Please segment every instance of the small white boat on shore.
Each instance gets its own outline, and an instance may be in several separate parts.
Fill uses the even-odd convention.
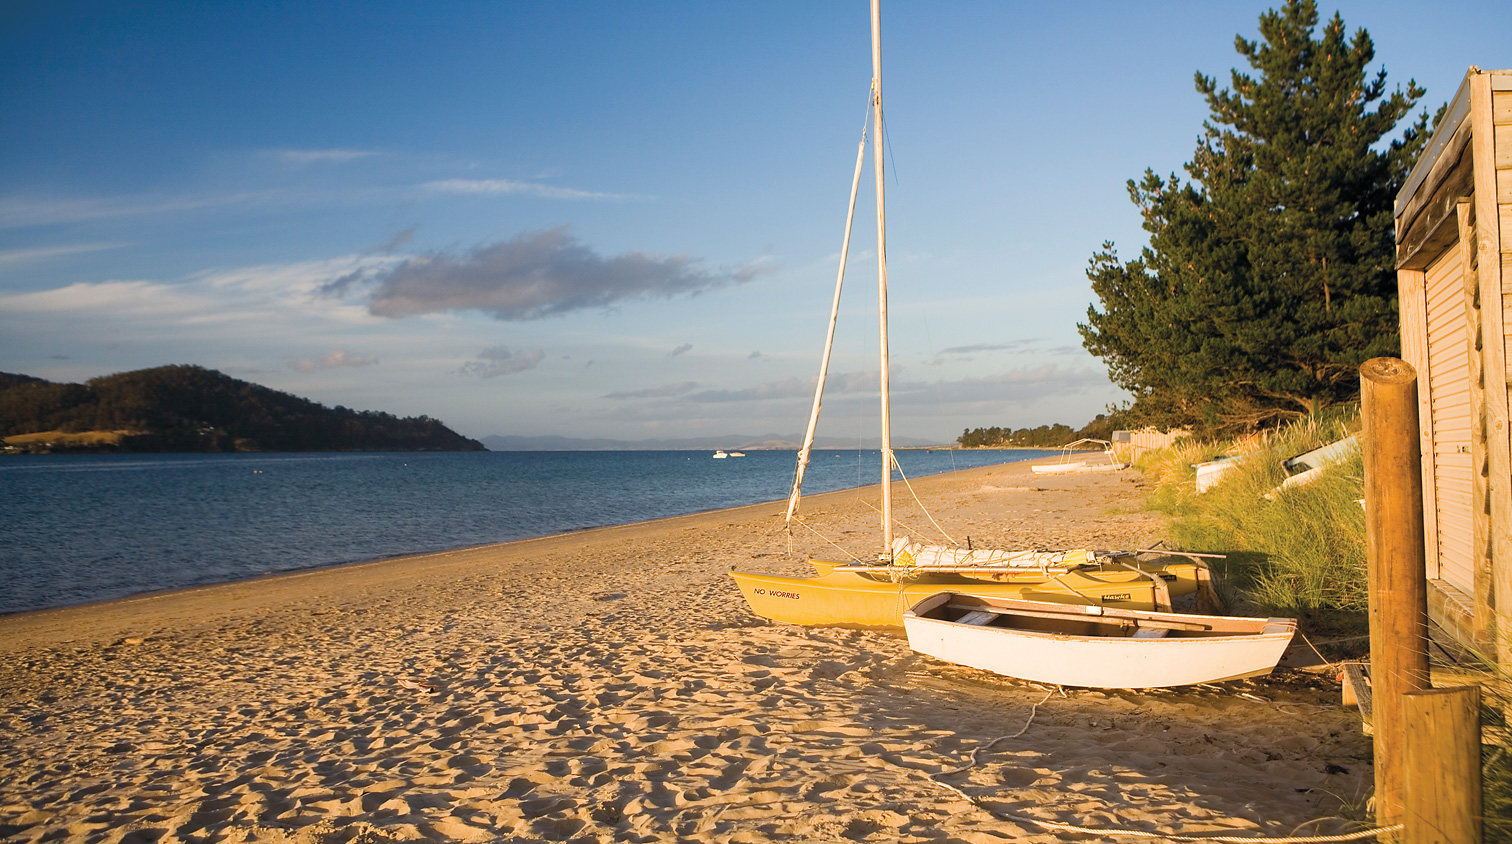
[[[1087,467],[1084,461],[1068,462],[1030,465],[1031,470],[1037,474],[1066,474],[1084,471]]]
[[[1209,616],[975,596],[945,591],[918,602],[902,616],[911,649],[929,656],[1015,678],[1058,685],[1103,688],[1158,688],[1206,683],[1262,675],[1272,671],[1290,643],[1297,625],[1294,619]]]
[[[1029,467],[1035,474],[1066,474],[1118,471],[1128,467],[1118,457],[1111,442],[1099,439],[1083,438],[1060,447],[1061,455],[1058,462],[1050,463],[1034,464]],[[1086,459],[1078,460],[1070,459],[1075,455],[1087,454],[1093,446],[1102,448],[1102,453],[1106,458],[1106,462],[1090,463]]]

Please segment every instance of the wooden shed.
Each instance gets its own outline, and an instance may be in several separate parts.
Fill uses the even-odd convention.
[[[1166,432],[1150,427],[1137,430],[1113,431],[1111,435],[1112,444],[1111,448],[1117,458],[1123,462],[1130,462],[1145,452],[1170,447],[1179,439],[1190,435],[1189,429],[1177,429]]]
[[[1512,355],[1512,120],[1512,70],[1485,71],[1472,67],[1394,205],[1403,358],[1418,370],[1429,609],[1431,619],[1461,642],[1505,665],[1512,664],[1512,443],[1509,439],[1508,357]]]

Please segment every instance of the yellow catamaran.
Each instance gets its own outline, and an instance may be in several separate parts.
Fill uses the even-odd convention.
[[[1182,554],[1188,559],[1174,563],[1148,559],[1153,552],[1061,552],[969,550],[915,543],[904,537],[894,537],[891,486],[896,461],[891,447],[887,291],[879,0],[871,0],[873,74],[870,93],[877,217],[882,462],[881,485],[881,552],[875,562],[838,562],[811,560],[816,576],[799,577],[739,572],[731,573],[753,612],[768,619],[804,625],[863,627],[902,627],[903,611],[924,598],[943,591],[962,591],[984,596],[1150,610],[1169,609],[1173,598],[1194,593],[1216,604],[1201,555]],[[832,349],[857,195],[865,160],[867,133],[864,126],[856,162],[831,314],[810,418],[787,510],[788,524],[794,520],[814,439]]]

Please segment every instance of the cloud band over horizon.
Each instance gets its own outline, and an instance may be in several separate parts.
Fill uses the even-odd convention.
[[[439,253],[410,258],[380,272],[368,308],[374,316],[399,318],[451,311],[477,310],[502,321],[525,321],[594,308],[605,308],[624,301],[692,296],[715,288],[743,283],[760,274],[753,266],[717,273],[699,269],[700,259],[685,255],[663,257],[638,251],[605,258],[570,234],[565,226],[542,231],[525,233],[513,239],[479,247],[462,257]],[[332,283],[332,289],[348,286],[353,279],[344,278]]]

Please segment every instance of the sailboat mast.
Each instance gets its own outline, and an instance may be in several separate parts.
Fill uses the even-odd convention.
[[[882,462],[882,514],[883,554],[890,562],[892,554],[893,525],[892,518],[891,479],[893,464],[890,430],[890,400],[885,206],[884,193],[884,140],[881,77],[880,17],[880,0],[871,0],[871,11],[873,71],[872,91],[875,137],[873,146],[876,189],[880,365],[881,440]]]

